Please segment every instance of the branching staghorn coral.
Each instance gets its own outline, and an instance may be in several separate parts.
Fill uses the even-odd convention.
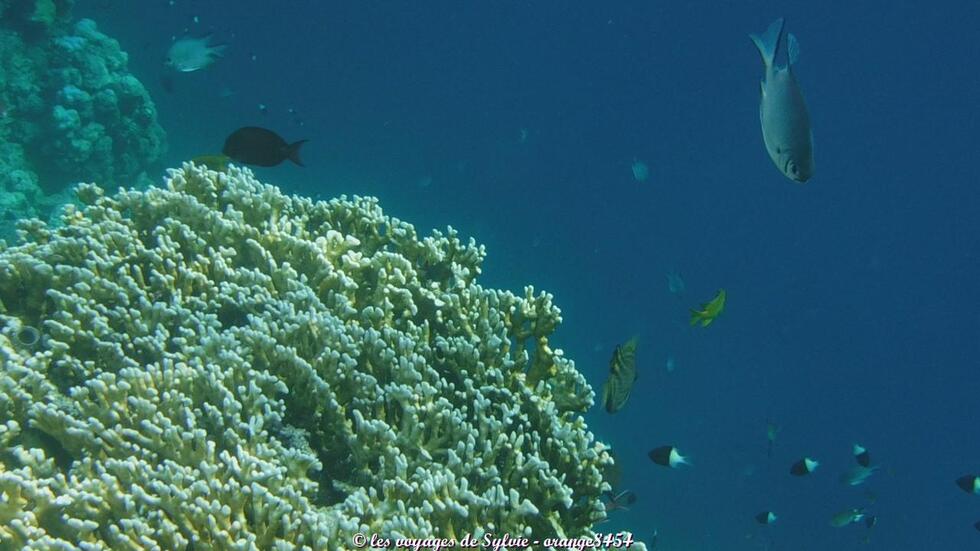
[[[348,549],[356,531],[394,537],[479,537],[486,532],[543,537],[591,535],[592,524],[604,517],[602,470],[612,462],[603,444],[595,441],[580,414],[593,404],[594,393],[571,361],[547,340],[562,319],[550,296],[527,287],[522,295],[480,287],[477,280],[485,250],[451,230],[421,238],[411,225],[384,215],[374,198],[338,198],[325,203],[283,194],[235,166],[222,174],[189,164],[171,172],[165,187],[107,195],[93,184],[77,189],[85,208],[68,207],[57,229],[35,220],[19,224],[22,243],[0,252],[0,549]],[[32,349],[17,346],[14,332],[25,326],[40,328],[43,342]]]

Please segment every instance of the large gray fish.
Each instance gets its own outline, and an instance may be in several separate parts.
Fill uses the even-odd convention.
[[[788,34],[786,42],[788,62],[785,67],[776,66],[776,59],[782,35],[784,20],[780,18],[773,22],[762,36],[749,34],[761,54],[765,68],[765,78],[761,83],[760,117],[765,145],[771,159],[783,174],[795,181],[804,183],[813,175],[814,165],[812,147],[812,134],[808,110],[798,83],[791,69],[798,59],[799,46],[793,34]]]

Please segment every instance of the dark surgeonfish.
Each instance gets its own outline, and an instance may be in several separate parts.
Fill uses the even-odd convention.
[[[289,144],[281,137],[273,131],[259,127],[241,127],[226,138],[222,153],[235,161],[245,164],[267,167],[277,166],[287,159],[300,166],[305,166],[301,160],[299,154],[300,147],[308,140],[304,139]]]
[[[635,360],[636,339],[632,338],[624,344],[617,346],[610,361],[610,372],[603,387],[602,400],[603,406],[608,413],[615,413],[623,407],[628,399],[634,383],[637,378]]]

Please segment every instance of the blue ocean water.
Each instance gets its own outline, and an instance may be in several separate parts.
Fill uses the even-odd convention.
[[[899,3],[887,2],[399,2],[79,0],[75,15],[92,18],[130,54],[130,68],[150,89],[170,141],[169,167],[198,154],[219,152],[226,134],[243,125],[269,126],[290,141],[305,138],[305,169],[288,164],[255,172],[287,191],[325,198],[341,194],[377,195],[388,213],[414,223],[421,231],[451,225],[489,247],[483,284],[519,290],[527,283],[554,293],[566,319],[552,344],[565,350],[599,391],[615,345],[637,335],[639,378],[627,407],[612,416],[597,407],[587,416],[596,437],[612,445],[623,464],[623,485],[639,496],[631,511],[615,511],[601,530],[631,529],[644,538],[658,530],[657,550],[970,549],[979,544],[980,499],[956,488],[954,478],[980,470],[977,396],[980,391],[980,191],[977,187],[980,7],[974,2]],[[801,43],[797,74],[813,120],[816,172],[803,186],[783,177],[766,155],[758,123],[760,57],[747,37],[781,16]],[[171,93],[160,85],[163,58],[174,37],[209,33],[228,46],[225,58],[203,71],[176,75]],[[881,468],[864,486],[844,487],[837,476],[852,465],[851,444],[864,444]],[[720,287],[729,293],[725,312],[707,329],[688,326],[688,310],[711,298]],[[649,448],[672,443],[692,459],[689,467],[667,471],[646,458]],[[829,527],[834,512],[854,507],[878,516],[877,526]],[[821,468],[805,479],[789,476],[790,463],[805,455],[821,460]],[[781,426],[771,457],[767,457],[766,422]],[[665,275],[676,269],[687,289],[671,295]],[[630,170],[635,159],[649,165],[649,178],[638,183]],[[759,526],[752,517],[767,509],[780,515],[773,526]]]

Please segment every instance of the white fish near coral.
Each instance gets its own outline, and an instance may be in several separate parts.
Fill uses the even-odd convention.
[[[675,358],[671,355],[669,355],[666,360],[665,368],[668,373],[672,373],[676,368],[676,363]]]
[[[633,162],[631,166],[632,171],[634,179],[639,182],[645,182],[649,176],[649,167],[643,162],[634,158]]]
[[[211,34],[201,38],[184,37],[175,41],[171,46],[168,52],[165,64],[169,67],[181,72],[192,72],[205,68],[221,58],[227,45],[222,44],[210,45]]]

